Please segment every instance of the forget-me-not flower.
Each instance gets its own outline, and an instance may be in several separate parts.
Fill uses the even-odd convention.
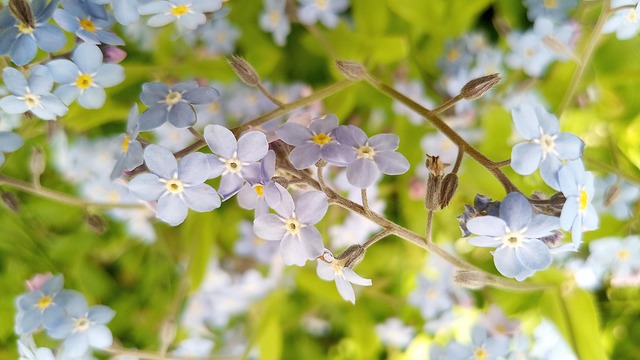
[[[204,137],[213,154],[208,156],[210,172],[208,178],[214,178],[222,175],[218,192],[225,200],[237,193],[243,187],[245,179],[249,178],[254,179],[258,178],[261,168],[259,161],[264,158],[268,151],[268,143],[265,134],[259,131],[251,131],[244,134],[237,140],[230,130],[220,125],[207,125],[204,131]]]
[[[616,33],[616,37],[621,40],[627,40],[637,35],[640,28],[640,3],[636,0],[613,0],[611,3],[611,8],[617,8],[623,6],[637,5],[634,7],[621,9],[613,13],[605,23],[602,29],[602,33]]]
[[[534,214],[531,206],[527,200],[522,194],[514,192],[507,195],[500,205],[499,216],[483,216],[470,219],[466,225],[469,231],[474,234],[479,235],[468,240],[471,245],[485,247],[498,247],[493,253],[495,266],[500,273],[508,277],[513,277],[520,282],[537,271],[545,269],[551,264],[551,252],[547,245],[540,239],[549,235],[560,226],[558,218],[540,214]]]
[[[210,186],[204,183],[209,173],[209,167],[206,155],[199,152],[188,154],[178,162],[170,151],[162,147],[152,144],[145,148],[144,157],[147,167],[152,173],[142,174],[133,178],[129,184],[130,191],[138,198],[148,201],[157,201],[156,213],[159,219],[173,226],[179,225],[185,220],[189,208],[199,212],[206,212],[218,208],[221,203],[218,193]]]
[[[205,86],[200,88],[196,81],[179,83],[171,87],[159,82],[152,82],[143,84],[140,97],[143,103],[149,108],[142,113],[140,117],[140,131],[146,131],[151,130],[156,128],[168,121],[176,127],[181,128],[192,126],[196,121],[196,114],[193,105],[199,105],[211,103],[219,97],[219,92],[214,88]]]
[[[533,21],[540,17],[544,17],[556,20],[562,21],[566,19],[569,11],[576,7],[578,1],[574,0],[525,0],[525,5],[528,9],[527,14],[529,19]]]
[[[323,218],[328,208],[328,200],[325,194],[319,191],[310,191],[303,194],[294,202],[290,195],[281,201],[275,209],[277,214],[268,213],[257,217],[254,221],[254,231],[257,236],[266,240],[280,241],[280,253],[285,264],[303,266],[307,260],[314,260],[325,252],[320,232],[313,226]]]
[[[348,146],[354,155],[355,159],[347,165],[347,179],[349,183],[364,190],[371,185],[377,180],[381,173],[391,175],[398,175],[406,172],[410,166],[408,160],[401,154],[396,152],[399,142],[398,136],[394,134],[379,134],[370,138],[359,128],[352,125],[338,127],[335,131],[335,136],[340,144]]]
[[[534,108],[527,104],[522,104],[512,109],[512,116],[516,129],[527,141],[515,145],[512,150],[511,161],[511,166],[518,174],[525,175],[532,174],[539,166],[542,178],[553,189],[559,190],[558,172],[562,166],[562,161],[578,159],[581,155],[585,143],[575,135],[560,131],[560,126],[557,118],[539,105]]]
[[[406,325],[398,318],[394,317],[388,319],[383,323],[377,324],[375,327],[375,331],[382,343],[388,346],[399,349],[404,349],[409,345],[415,334],[415,329]]]
[[[355,304],[355,296],[352,284],[364,286],[371,286],[373,282],[369,279],[366,279],[358,275],[350,268],[345,266],[346,259],[341,260],[334,258],[331,252],[326,250],[320,259],[318,259],[317,274],[321,279],[328,281],[335,281],[338,291],[342,298],[354,304]]]
[[[206,23],[197,30],[206,47],[209,52],[215,55],[221,55],[232,54],[235,50],[237,40],[240,35],[240,31],[239,28],[230,23],[227,19],[222,18]]]
[[[141,3],[145,3],[150,0],[86,0],[95,4],[102,5],[111,4],[114,14],[115,20],[119,23],[123,25],[132,25],[138,22],[139,18],[138,7]]]
[[[585,230],[595,230],[598,226],[598,216],[594,206],[591,202],[594,195],[594,174],[585,170],[582,161],[578,159],[573,161],[568,161],[560,170],[558,174],[559,180],[559,187],[566,199],[560,217],[560,224],[564,230],[571,230],[573,247],[576,252],[582,240],[582,232]]]
[[[612,277],[628,277],[640,271],[640,236],[636,235],[632,235],[625,238],[612,237],[608,237],[596,240],[589,243],[589,250],[590,254],[587,263],[593,267],[602,269],[611,272]]]
[[[140,15],[154,15],[148,19],[147,24],[153,27],[160,27],[175,21],[181,27],[188,30],[193,30],[206,22],[206,17],[204,13],[216,11],[222,7],[222,0],[209,0],[205,1],[201,0],[163,0],[161,1],[156,1],[141,5],[137,8]]]
[[[259,18],[259,25],[263,30],[271,33],[276,44],[282,46],[286,43],[286,39],[291,30],[290,21],[286,13],[286,0],[264,0],[264,9]]]
[[[65,115],[68,111],[67,106],[56,96],[50,93],[53,86],[53,77],[49,70],[44,65],[38,65],[31,68],[31,72],[28,81],[21,72],[13,68],[9,67],[4,68],[2,76],[3,80],[9,91],[13,94],[0,99],[0,108],[7,113],[12,114],[18,114],[30,111],[38,117],[44,120],[55,120],[57,117]]]
[[[611,174],[605,177],[600,177],[596,178],[594,183],[595,187],[595,194],[592,202],[599,214],[609,213],[616,218],[620,220],[627,220],[633,216],[635,212],[634,210],[636,205],[640,199],[640,187],[637,186],[625,180],[614,174]]]
[[[337,26],[339,19],[338,14],[346,10],[349,5],[348,0],[297,0],[301,3],[298,9],[298,16],[301,23],[308,25],[312,25],[319,21],[320,21],[328,28],[334,28]]]
[[[19,360],[56,360],[56,359],[51,349],[44,347],[37,347],[31,335],[24,335],[17,341],[17,345],[19,357]]]
[[[139,132],[138,120],[139,116],[138,109],[138,105],[134,104],[131,109],[128,116],[128,121],[126,129],[126,134],[122,137],[121,144],[121,151],[117,158],[116,163],[110,175],[112,181],[120,177],[124,170],[132,170],[143,163],[143,149],[141,144],[137,139]]]
[[[89,308],[83,295],[78,295],[69,299],[65,307],[67,314],[62,323],[56,327],[47,331],[47,334],[54,339],[64,339],[64,345],[63,354],[71,358],[77,358],[85,354],[90,347],[97,348],[106,348],[112,345],[113,339],[110,329],[105,325],[115,316],[115,312],[109,307],[102,305],[93,306]]]
[[[13,62],[20,66],[26,65],[35,58],[38,48],[50,53],[60,50],[66,42],[66,38],[63,32],[59,28],[52,24],[48,23],[58,5],[59,0],[52,0],[48,3],[44,0],[33,0],[30,4],[34,24],[26,24],[12,16],[9,5],[0,11],[0,55],[8,54]]]
[[[67,290],[63,290],[63,279],[62,275],[57,275],[47,280],[42,287],[22,295],[18,297],[16,302],[18,309],[18,313],[16,319],[16,329],[19,334],[31,334],[42,326],[46,329],[51,329],[59,325],[63,319],[65,314],[64,307],[72,296],[73,292]]]
[[[0,165],[4,164],[5,158],[4,153],[12,152],[16,150],[22,146],[24,142],[22,138],[18,134],[8,131],[0,131]]]
[[[285,196],[286,189],[279,184],[271,180],[275,173],[275,151],[269,150],[267,154],[261,161],[261,169],[259,172],[259,177],[255,179],[247,178],[247,182],[238,193],[238,202],[240,206],[246,209],[255,209],[255,217],[268,213],[269,208],[275,208]]]
[[[496,360],[505,356],[509,353],[509,338],[503,337],[491,337],[488,333],[486,329],[479,325],[475,325],[472,329],[471,334],[471,344],[465,345],[455,342],[449,347],[448,356],[452,359],[470,359],[477,360],[481,359],[492,360]]]
[[[339,121],[335,115],[329,114],[324,117],[313,120],[308,127],[295,123],[289,122],[283,124],[280,128],[276,129],[276,135],[284,142],[295,147],[289,155],[289,159],[296,169],[305,169],[312,166],[321,159],[332,165],[339,166],[345,166],[355,160],[355,154],[352,149],[345,145],[340,144],[335,137],[334,131],[338,126]]]
[[[63,8],[55,10],[54,15],[55,21],[65,30],[74,34],[84,41],[91,44],[97,44],[124,45],[124,41],[113,32],[106,30],[112,26],[112,21],[109,19],[103,19],[93,16],[87,7],[97,5],[79,0],[62,0]]]
[[[87,43],[80,43],[72,53],[72,61],[64,59],[53,60],[46,65],[51,72],[55,81],[61,85],[53,92],[69,106],[76,98],[82,107],[90,109],[97,109],[102,107],[106,100],[106,93],[104,88],[115,86],[124,80],[124,70],[122,66],[115,64],[103,64],[103,55],[98,46]]]

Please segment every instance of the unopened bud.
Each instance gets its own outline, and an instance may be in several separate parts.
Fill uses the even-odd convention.
[[[484,76],[474,79],[470,81],[465,85],[463,87],[460,93],[463,98],[469,100],[473,100],[478,98],[482,96],[488,91],[496,85],[501,79],[498,73],[493,74]]]
[[[41,149],[37,148],[33,148],[31,153],[30,162],[30,169],[31,173],[34,178],[39,178],[42,173],[44,172],[45,168],[45,158],[43,153]]]
[[[436,211],[441,209],[441,195],[444,176],[444,168],[449,164],[444,164],[439,158],[438,156],[431,156],[427,155],[427,159],[425,164],[429,172],[429,175],[427,180],[425,200],[425,207],[429,210]]]
[[[29,27],[33,30],[36,26],[36,24],[31,6],[29,0],[9,0],[9,10],[12,15],[19,21],[23,24]]]
[[[2,202],[12,211],[16,213],[20,212],[20,203],[18,199],[15,194],[8,192],[3,192],[1,196],[2,198]]]
[[[86,221],[88,225],[94,232],[98,234],[102,234],[106,231],[107,227],[107,225],[105,221],[101,216],[93,214],[90,214],[86,216]]]
[[[480,289],[486,286],[487,284],[485,275],[477,271],[467,270],[456,270],[454,277],[454,282],[459,285],[466,288],[474,290]]]
[[[341,74],[346,78],[350,80],[357,81],[364,79],[367,72],[363,65],[357,62],[345,60],[336,60],[336,65]]]
[[[344,260],[345,264],[344,267],[348,268],[352,268],[359,264],[364,257],[367,250],[361,245],[355,244],[346,249],[343,253],[336,257],[337,260]]]
[[[176,326],[175,321],[171,319],[166,319],[163,323],[161,327],[159,336],[161,344],[162,353],[164,354],[169,348],[174,341],[177,334],[177,330]]]
[[[240,79],[248,86],[255,87],[259,84],[260,80],[258,75],[255,69],[245,60],[242,57],[233,55],[228,61],[229,64]]]
[[[458,186],[458,176],[454,173],[448,173],[444,178],[442,182],[439,200],[439,204],[441,208],[447,207],[456,191]]]
[[[545,35],[543,39],[543,43],[545,47],[546,47],[553,52],[563,57],[568,58],[576,59],[576,57],[566,44],[562,43],[561,41],[554,37],[549,35]]]
[[[607,208],[617,201],[620,195],[621,188],[619,184],[620,183],[615,183],[608,188],[606,189],[603,202],[604,207]]]

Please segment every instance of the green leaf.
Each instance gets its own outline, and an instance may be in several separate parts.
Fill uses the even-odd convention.
[[[206,273],[210,257],[213,253],[213,246],[216,241],[219,230],[219,219],[218,215],[215,211],[204,213],[199,213],[191,211],[184,224],[182,234],[180,240],[185,242],[186,252],[188,255],[189,263],[187,272],[190,280],[190,290],[195,291],[202,282]]]

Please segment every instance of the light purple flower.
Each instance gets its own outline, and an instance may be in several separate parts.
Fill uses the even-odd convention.
[[[345,259],[339,260],[334,258],[331,252],[326,250],[320,259],[318,259],[317,273],[320,278],[327,281],[335,281],[338,291],[343,299],[355,304],[355,296],[352,284],[364,286],[371,286],[373,282],[369,279],[365,279],[354,272],[351,268],[345,267]]]
[[[4,68],[2,75],[4,83],[13,95],[6,96],[0,100],[0,108],[7,113],[12,114],[20,114],[29,111],[44,120],[54,120],[58,117],[66,114],[68,110],[67,106],[56,96],[50,93],[53,86],[53,78],[49,70],[44,65],[38,65],[31,68],[31,72],[28,81],[21,72],[13,68],[9,67]]]
[[[518,174],[525,175],[532,174],[539,166],[542,178],[549,186],[556,190],[561,189],[558,180],[558,172],[562,166],[562,162],[566,160],[573,160],[579,158],[582,154],[584,143],[581,139],[571,133],[560,132],[558,119],[539,105],[534,108],[527,104],[522,104],[511,110],[514,123],[517,130],[527,141],[515,145],[512,150],[511,166]]]
[[[170,151],[162,147],[153,144],[146,147],[144,157],[147,167],[152,173],[137,175],[129,184],[129,188],[133,195],[145,201],[157,201],[156,211],[159,219],[173,226],[179,225],[185,220],[189,208],[199,212],[207,212],[219,207],[221,203],[218,193],[210,186],[204,183],[209,173],[209,167],[206,155],[198,152],[187,155],[178,162]]]
[[[213,178],[222,175],[219,188],[219,193],[225,200],[237,193],[242,187],[246,178],[255,179],[260,177],[261,166],[259,162],[265,157],[268,151],[268,144],[265,134],[259,131],[251,131],[244,134],[237,140],[230,130],[220,125],[207,125],[204,131],[204,137],[213,154],[208,156],[210,171],[208,177]]]
[[[286,0],[263,0],[265,9],[264,9],[259,18],[259,24],[261,29],[271,33],[276,44],[280,46],[285,45],[287,37],[291,30],[290,21],[286,13]]]
[[[238,201],[240,206],[246,209],[255,209],[255,217],[268,213],[269,208],[274,208],[288,195],[284,194],[287,190],[279,184],[271,180],[275,172],[275,151],[269,150],[267,154],[261,161],[261,168],[259,174],[259,178],[255,179],[247,178],[247,182],[238,193]]]
[[[571,230],[572,236],[573,250],[577,251],[579,246],[582,241],[582,232],[586,230],[595,230],[598,226],[598,215],[591,201],[594,195],[594,178],[593,173],[584,170],[584,166],[581,160],[568,161],[559,172],[559,187],[566,199],[560,218],[560,224],[564,230]]]
[[[140,15],[154,15],[146,21],[148,25],[154,27],[161,27],[175,21],[181,27],[187,30],[193,30],[206,22],[206,17],[204,13],[216,11],[222,7],[222,0],[170,0],[166,1],[157,1],[142,5],[137,8]]]
[[[545,269],[551,264],[551,252],[547,245],[540,239],[551,234],[555,230],[559,228],[559,218],[538,214],[534,215],[530,204],[522,194],[513,192],[507,195],[501,204],[498,217],[492,216],[483,216],[470,219],[466,225],[471,233],[479,235],[468,240],[471,245],[483,247],[498,247],[493,253],[495,266],[500,273],[508,277],[513,277],[520,282],[537,271]]]
[[[121,138],[121,152],[118,154],[116,163],[110,175],[112,181],[120,177],[124,170],[132,170],[143,163],[143,149],[141,143],[137,139],[139,132],[138,120],[139,116],[138,104],[134,104],[129,112],[126,133]]]
[[[345,166],[350,163],[355,159],[355,155],[352,149],[345,145],[340,144],[336,138],[334,132],[338,125],[339,121],[335,115],[329,114],[324,117],[313,120],[310,124],[308,128],[300,124],[288,122],[284,124],[276,130],[276,135],[286,143],[295,147],[289,155],[289,159],[296,169],[305,169],[312,166],[321,159],[332,165],[339,166]]]
[[[312,191],[302,194],[295,202],[289,197],[282,200],[275,209],[277,214],[264,214],[254,220],[254,231],[256,235],[266,240],[280,241],[280,252],[285,264],[303,266],[307,260],[312,260],[322,255],[324,251],[321,235],[314,225],[323,218],[328,208],[328,200],[325,194],[319,191]]]
[[[124,70],[122,66],[115,64],[103,64],[103,55],[98,46],[87,43],[80,43],[73,52],[71,61],[65,59],[53,60],[46,65],[51,72],[54,80],[61,85],[54,92],[65,104],[69,105],[77,98],[80,105],[85,108],[92,109],[102,108],[106,100],[106,93],[104,88],[115,86],[124,80]]]
[[[93,3],[101,5],[109,4],[110,3],[113,9],[114,15],[117,22],[123,25],[132,25],[138,22],[139,18],[138,10],[137,9],[140,3],[144,3],[150,0],[87,0]]]
[[[320,21],[328,28],[334,28],[337,26],[339,19],[338,14],[346,10],[349,5],[348,0],[297,0],[301,3],[298,9],[298,16],[301,23],[308,25],[312,25]]]
[[[409,169],[409,163],[405,157],[396,151],[400,140],[396,134],[379,134],[370,138],[359,128],[352,125],[338,127],[335,131],[335,135],[340,144],[345,145],[349,147],[355,159],[347,165],[347,179],[349,183],[364,190],[371,185],[377,180],[381,173],[391,175],[396,175],[404,173]]]
[[[95,4],[84,2],[80,0],[62,0],[63,8],[57,9],[54,13],[54,19],[63,29],[74,34],[87,43],[98,45],[98,44],[125,45],[124,41],[114,33],[106,30],[112,26],[112,21],[108,19],[103,19],[93,16],[90,7],[97,7],[104,12],[103,8]]]

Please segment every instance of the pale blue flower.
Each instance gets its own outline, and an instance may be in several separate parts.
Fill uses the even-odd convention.
[[[209,167],[206,155],[198,152],[187,155],[178,162],[169,150],[153,144],[145,148],[144,157],[147,167],[152,173],[142,174],[133,178],[129,184],[130,191],[137,197],[146,201],[157,201],[156,211],[159,219],[173,226],[179,225],[185,220],[189,208],[199,212],[207,212],[219,207],[221,202],[219,195],[212,187],[204,183],[209,173]]]
[[[222,177],[218,191],[223,198],[225,200],[237,193],[242,187],[246,179],[260,179],[261,166],[259,162],[267,155],[268,149],[268,144],[265,134],[259,131],[251,131],[244,134],[237,140],[230,130],[220,125],[209,125],[205,127],[204,136],[206,142],[214,155],[208,155],[209,167],[208,178]]]
[[[335,136],[340,144],[348,146],[354,155],[355,159],[347,165],[347,179],[351,185],[364,189],[372,185],[378,178],[380,174],[397,175],[405,173],[410,167],[408,160],[401,154],[396,151],[399,144],[399,139],[397,135],[393,134],[379,134],[370,138],[359,128],[352,125],[338,127],[335,131]]]
[[[613,174],[603,177],[599,177],[595,179],[595,194],[592,202],[596,208],[597,212],[601,214],[609,213],[616,218],[620,220],[627,220],[633,216],[635,207],[640,198],[640,187],[620,178]]]
[[[500,205],[499,216],[483,216],[470,219],[466,225],[469,231],[474,234],[479,235],[468,240],[471,245],[485,247],[498,247],[493,253],[495,266],[500,273],[508,277],[513,277],[520,282],[537,271],[545,269],[551,264],[551,252],[547,245],[539,239],[551,235],[553,231],[559,228],[559,218],[541,214],[534,214],[531,206],[527,200],[522,194],[513,192],[507,195]]]
[[[591,266],[602,268],[611,273],[611,277],[620,278],[628,277],[640,272],[640,236],[632,235],[625,238],[613,237],[608,237],[595,240],[589,243],[589,250],[590,254],[587,261]]]
[[[569,11],[575,8],[577,4],[577,0],[525,0],[525,5],[528,9],[527,14],[529,19],[533,21],[540,17],[546,17],[558,21],[562,21],[566,19]]]
[[[255,209],[255,217],[268,213],[269,208],[275,208],[286,195],[284,194],[287,190],[279,184],[271,180],[275,173],[275,154],[273,150],[269,150],[268,154],[261,160],[261,168],[257,178],[246,178],[247,182],[238,193],[238,202],[241,207],[247,209]]]
[[[310,191],[303,194],[294,202],[290,196],[279,203],[275,209],[277,214],[264,214],[254,220],[254,233],[265,240],[280,241],[280,253],[285,264],[303,266],[307,260],[313,260],[322,255],[324,251],[321,234],[314,225],[323,218],[328,208],[328,200],[325,194],[319,191]]]
[[[37,347],[31,335],[21,336],[17,342],[18,348],[19,360],[56,360],[51,349],[44,347]]]
[[[22,146],[24,142],[22,138],[18,134],[8,131],[0,131],[0,165],[4,164],[5,158],[4,152],[5,153],[13,152]]]
[[[50,93],[53,86],[53,78],[49,70],[44,65],[38,65],[31,68],[31,72],[28,81],[21,72],[13,68],[8,67],[4,68],[2,76],[4,82],[8,89],[13,95],[6,96],[0,100],[0,108],[7,113],[12,114],[18,114],[30,111],[39,118],[46,120],[54,120],[58,117],[66,114],[68,110],[67,106],[56,96]]]
[[[528,75],[534,77],[538,77],[542,75],[555,58],[554,55],[544,44],[542,36],[536,33],[532,30],[525,32],[512,32],[507,35],[507,41],[511,51],[505,56],[505,62],[511,69],[522,69]]]
[[[74,293],[67,290],[63,290],[63,278],[61,274],[48,279],[40,289],[29,292],[18,297],[16,302],[18,309],[18,313],[16,317],[16,329],[19,334],[30,334],[42,327],[46,329],[52,329],[59,325],[65,316],[64,307]]]
[[[254,259],[258,262],[264,264],[269,264],[272,260],[273,256],[278,252],[279,244],[273,241],[265,241],[256,236],[253,230],[253,224],[251,221],[243,220],[239,223],[239,230],[240,234],[239,238],[234,245],[234,253],[241,257],[249,257]]]
[[[240,29],[223,18],[221,19],[217,19],[206,23],[197,30],[199,33],[201,38],[204,42],[206,49],[211,53],[215,55],[225,55],[234,53],[236,45],[236,42],[240,35]]]
[[[103,64],[103,55],[98,46],[87,43],[82,43],[77,46],[72,55],[72,61],[64,59],[50,61],[47,66],[56,82],[61,85],[53,92],[68,105],[77,99],[80,106],[90,109],[97,109],[102,107],[106,100],[106,93],[104,89],[121,83],[124,79],[124,70],[122,66],[115,64]]]
[[[105,19],[92,15],[95,11],[90,11],[89,6],[97,7],[97,5],[79,0],[62,0],[63,8],[55,10],[54,15],[55,21],[65,30],[74,34],[87,43],[98,45],[98,44],[125,45],[124,41],[113,32],[107,30],[112,26],[112,22],[109,18]],[[99,7],[101,11],[105,11],[101,7]]]
[[[338,14],[345,11],[348,8],[349,4],[347,0],[298,0],[300,4],[298,8],[298,16],[301,23],[308,25],[312,25],[320,21],[328,28],[334,28],[338,25],[339,18]]]
[[[66,44],[66,38],[63,32],[59,28],[52,24],[48,23],[58,5],[59,0],[51,0],[48,4],[46,0],[33,0],[30,4],[35,22],[35,27],[23,23],[16,20],[11,13],[8,6],[4,7],[0,12],[0,55],[4,55],[8,54],[13,62],[20,66],[26,65],[35,58],[38,48],[50,53],[59,51]]]
[[[463,345],[459,343],[455,342],[449,347],[448,355],[451,359],[462,360],[475,360],[479,359],[494,360],[506,356],[509,352],[509,339],[505,337],[500,337],[494,338],[489,335],[485,329],[478,325],[477,325],[472,328],[471,335],[471,343],[467,345]]]
[[[382,343],[388,346],[399,349],[404,349],[409,345],[415,334],[415,329],[406,325],[398,318],[394,317],[388,319],[383,323],[378,324],[375,326],[375,330]]]
[[[558,172],[562,166],[562,161],[578,159],[581,155],[584,147],[584,142],[576,136],[570,133],[560,132],[560,126],[557,118],[539,105],[534,108],[527,104],[523,104],[512,109],[512,115],[515,127],[519,134],[523,136],[527,141],[515,145],[512,150],[511,161],[511,166],[518,174],[525,175],[532,174],[539,166],[542,178],[553,189],[559,190]]]
[[[139,18],[138,10],[138,6],[143,3],[149,2],[151,0],[87,0],[90,2],[101,5],[111,4],[114,12],[114,16],[117,22],[123,25],[132,25],[138,22]]]
[[[623,6],[636,5],[635,7],[622,9],[613,13],[605,23],[602,29],[602,33],[611,33],[615,32],[618,39],[623,40],[631,39],[636,36],[640,28],[640,5],[637,0],[613,0],[611,3],[611,8],[615,8]]]
[[[585,171],[584,166],[581,160],[568,161],[559,172],[559,179],[560,189],[566,199],[560,218],[560,224],[564,230],[571,230],[572,236],[573,249],[577,251],[579,246],[582,241],[582,231],[595,230],[598,226],[598,215],[595,208],[591,202],[594,195],[594,178],[593,173]]]
[[[121,152],[118,154],[116,163],[110,175],[112,181],[118,178],[126,170],[132,170],[144,162],[143,155],[143,149],[141,144],[137,139],[139,132],[138,120],[139,116],[138,109],[138,105],[134,104],[131,109],[128,116],[128,121],[126,129],[126,134],[122,136],[121,144]]]
[[[262,30],[272,33],[274,41],[277,45],[282,46],[286,43],[286,39],[291,30],[290,22],[286,14],[286,0],[264,0],[264,9],[259,18],[259,25]]]
[[[206,17],[204,13],[216,11],[222,7],[222,0],[209,0],[205,1],[201,0],[160,0],[138,6],[138,13],[141,15],[153,15],[148,19],[147,24],[153,27],[159,27],[164,26],[172,22],[176,22],[178,26],[187,30],[193,30],[206,22]]]
[[[334,258],[332,253],[326,249],[323,255],[318,259],[317,274],[321,279],[328,281],[335,281],[339,293],[343,299],[352,303],[355,304],[355,294],[351,283],[362,286],[371,286],[373,282],[369,279],[365,279],[357,274],[350,268],[345,266],[346,259],[339,260]]]

